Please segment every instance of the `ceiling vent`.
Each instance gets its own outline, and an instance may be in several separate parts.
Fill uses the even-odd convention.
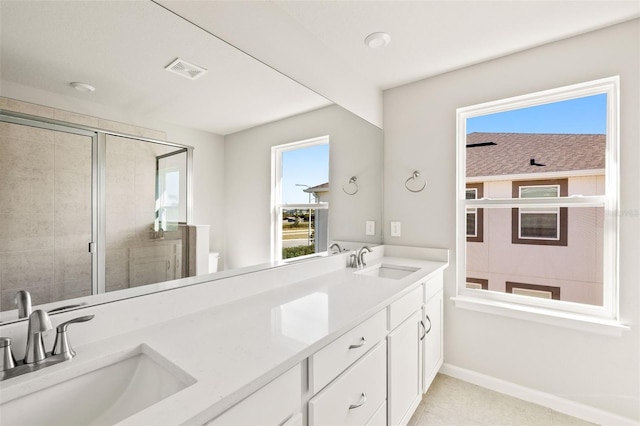
[[[171,63],[165,67],[166,70],[182,76],[187,78],[191,80],[196,80],[207,72],[207,70],[203,68],[193,64],[187,62],[179,58],[177,58]]]

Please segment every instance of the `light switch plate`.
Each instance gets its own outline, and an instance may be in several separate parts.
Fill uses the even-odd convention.
[[[375,235],[375,221],[366,221],[366,235],[371,236]]]
[[[392,221],[391,223],[390,221],[391,235],[393,237],[400,237],[401,235],[401,222],[397,221]]]

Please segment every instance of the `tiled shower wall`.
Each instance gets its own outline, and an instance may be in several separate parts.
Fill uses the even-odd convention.
[[[163,248],[170,244],[170,240],[182,239],[182,231],[166,232],[163,240],[152,240],[152,228],[155,216],[156,157],[176,149],[159,144],[150,143],[108,135],[106,146],[106,283],[107,291],[122,289],[141,283],[145,284],[181,277],[181,274],[165,274],[160,277],[150,269],[146,275],[155,275],[155,279],[137,276],[135,280],[131,276],[132,266],[130,262],[132,257],[132,250],[149,253],[147,264],[161,264],[164,257],[168,261],[174,260],[168,252],[165,256]]]
[[[30,291],[34,305],[91,294],[91,258],[87,245],[91,239],[91,140],[87,137],[0,122],[0,311],[16,309],[13,299],[16,292],[22,289]],[[109,136],[107,146],[107,263],[106,268],[107,292],[131,286],[131,252],[142,247],[142,253],[151,252],[157,261],[157,252],[168,256],[179,240],[185,248],[186,232],[182,227],[177,231],[165,233],[164,240],[153,240],[150,230],[155,216],[155,157],[171,149],[163,145],[141,142],[136,140]],[[161,140],[166,136],[161,132],[52,108],[0,97],[0,109]],[[175,271],[167,271],[167,280],[184,275],[185,255],[176,254]],[[154,282],[144,276],[145,268],[137,268],[137,283]],[[155,269],[152,273],[156,279],[159,274]]]
[[[0,310],[15,309],[13,298],[17,290],[24,289],[30,291],[34,304],[87,295],[91,293],[91,257],[88,251],[88,244],[91,238],[91,141],[88,137],[12,124],[0,123],[0,260]]]

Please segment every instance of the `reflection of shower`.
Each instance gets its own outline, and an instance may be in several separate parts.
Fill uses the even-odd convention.
[[[186,178],[187,148],[182,148],[156,157],[156,187],[155,210],[154,231],[161,232],[172,230],[177,230],[178,222],[186,223]]]

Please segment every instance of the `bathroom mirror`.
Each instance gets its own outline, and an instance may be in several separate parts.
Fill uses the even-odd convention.
[[[179,148],[167,148],[163,141],[193,147],[191,186],[177,191],[178,196],[190,192],[190,214],[180,210],[186,205],[173,198],[136,225],[145,245],[154,243],[159,231],[179,232],[162,226],[162,211],[176,210],[178,222],[205,226],[208,251],[219,254],[218,272],[169,280],[158,284],[131,285],[130,280],[135,249],[127,247],[111,254],[119,263],[111,273],[121,275],[110,292],[85,296],[72,291],[61,297],[60,285],[72,288],[91,279],[90,272],[79,268],[72,260],[87,253],[87,243],[91,241],[91,218],[62,194],[73,214],[56,214],[56,204],[38,205],[37,216],[28,210],[28,194],[41,181],[53,185],[54,177],[43,172],[43,150],[34,146],[29,167],[18,171],[4,153],[0,155],[3,182],[16,182],[25,196],[6,201],[8,191],[1,189],[0,217],[5,224],[16,218],[0,241],[1,321],[13,321],[16,317],[13,295],[22,288],[34,293],[33,303],[49,310],[72,303],[102,303],[282,265],[272,260],[271,147],[326,136],[329,141],[328,219],[330,240],[382,243],[382,134],[381,130],[153,2],[2,1],[0,93],[3,109],[58,123],[72,123],[76,127],[107,130],[106,140],[131,139],[118,149],[134,150],[156,140],[164,149],[153,150],[153,167],[152,196],[159,190],[175,188],[175,174]],[[71,141],[61,138],[59,153],[51,155],[52,173],[58,172],[68,194],[82,194],[81,205],[92,207],[92,143],[75,134]],[[134,218],[123,208],[115,208],[110,219],[119,232]],[[56,240],[66,225],[82,224],[81,239]],[[114,166],[131,171],[131,161],[116,150]],[[359,191],[352,195],[341,190],[356,175]],[[191,79],[166,70],[179,58],[183,60],[177,68]],[[365,234],[365,221],[376,222],[375,236]],[[95,92],[85,86],[71,87],[73,81],[95,86]],[[75,166],[66,171],[54,167],[64,162]],[[299,182],[308,187],[327,182]],[[47,269],[45,278],[35,272]],[[132,181],[123,178],[122,188]],[[74,250],[64,251],[68,243]]]

